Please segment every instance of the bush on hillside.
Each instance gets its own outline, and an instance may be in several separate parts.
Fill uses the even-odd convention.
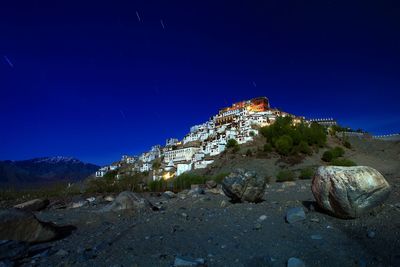
[[[333,154],[331,150],[327,150],[329,151],[325,151],[323,154],[321,159],[326,162],[331,162],[334,158]]]
[[[238,146],[238,142],[234,139],[230,139],[227,141],[226,148],[230,149],[228,148],[233,148]]]
[[[339,147],[335,147],[335,148],[325,151],[321,159],[326,162],[330,162],[333,161],[333,160],[343,156],[345,152],[343,148]]]
[[[295,148],[295,152],[300,153],[307,155],[312,155],[312,151],[310,147],[306,141],[302,140]]]
[[[343,166],[347,167],[356,166],[358,165],[354,162],[348,159],[342,158],[337,158],[332,160],[331,165],[336,166]]]
[[[305,168],[301,170],[299,177],[299,179],[305,180],[306,179],[312,179],[315,173],[314,169],[310,168]]]
[[[343,148],[336,146],[338,147],[336,147],[331,150],[334,158],[342,157],[343,156],[345,152]]]
[[[277,174],[277,178],[276,180],[277,182],[294,181],[295,179],[295,175],[292,171],[288,170],[282,170]]]
[[[292,150],[293,146],[293,142],[292,138],[288,135],[284,135],[280,137],[275,141],[275,147],[276,149],[279,154],[287,156]]]
[[[306,154],[312,154],[312,148],[308,149],[305,145],[306,144],[310,146],[321,147],[325,146],[327,138],[326,129],[322,126],[316,123],[312,123],[311,125],[308,125],[303,122],[295,125],[293,123],[293,119],[288,116],[286,117],[278,117],[275,122],[275,123],[269,126],[263,127],[260,129],[260,133],[267,139],[267,142],[279,152],[276,145],[280,146],[280,151],[285,155],[286,155],[293,151],[288,151],[288,143],[292,143],[292,146],[298,147],[292,152],[297,152],[296,149],[302,150]],[[291,142],[285,137],[286,141],[282,141],[282,136],[290,136]],[[284,149],[281,149],[283,145]]]
[[[343,144],[343,146],[349,149],[353,148],[352,147],[350,142],[348,141],[344,141]]]

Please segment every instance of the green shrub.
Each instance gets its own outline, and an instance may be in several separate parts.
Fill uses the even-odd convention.
[[[326,162],[331,162],[334,158],[333,154],[331,150],[327,150],[329,151],[325,151],[323,154],[321,159]]]
[[[238,146],[238,142],[234,139],[229,139],[227,142],[226,148],[234,148]]]
[[[310,147],[307,142],[303,140],[304,141],[300,141],[300,142],[296,147],[296,152],[302,153],[307,155],[311,155],[312,153],[312,151]]]
[[[312,176],[313,178],[315,172],[314,169],[310,168],[304,168],[306,169],[302,169],[299,176],[299,179],[305,180],[306,179],[312,179]]]
[[[292,148],[288,149],[290,143],[296,148],[292,151],[294,152],[299,152],[307,154],[312,154],[313,150],[309,147],[305,147],[305,143],[310,146],[321,147],[325,146],[327,138],[327,130],[322,126],[316,123],[313,123],[310,125],[305,124],[304,122],[294,125],[292,117],[286,116],[288,117],[278,117],[275,122],[275,123],[270,126],[262,127],[260,130],[260,134],[264,136],[267,140],[267,141],[271,146],[276,148],[277,152],[283,155],[289,154],[292,150]],[[288,142],[288,140],[282,141],[282,136],[287,136],[291,138],[291,142]]]
[[[235,153],[239,152],[240,150],[240,146],[238,145],[234,147],[233,146],[232,152]]]
[[[345,166],[349,167],[351,166],[355,166],[358,165],[354,162],[348,159],[342,158],[337,158],[332,160],[331,165],[336,166]]]
[[[277,182],[294,181],[295,179],[295,175],[292,171],[288,170],[284,170],[280,171],[277,175],[277,180],[276,180]]]
[[[282,155],[288,155],[292,150],[293,146],[293,142],[292,138],[288,135],[284,135],[277,139],[275,143],[275,147],[278,153]]]
[[[350,142],[348,141],[344,141],[343,144],[343,146],[349,149],[353,148],[352,147]]]
[[[342,157],[343,156],[345,152],[343,148],[342,147],[338,147],[338,146],[334,148],[331,151],[333,155],[333,159],[340,157]]]
[[[255,136],[255,132],[254,131],[250,131],[249,134],[252,138],[253,137]]]
[[[223,179],[229,175],[229,173],[220,173],[215,175],[214,175],[211,180],[213,180],[218,183],[222,183]]]

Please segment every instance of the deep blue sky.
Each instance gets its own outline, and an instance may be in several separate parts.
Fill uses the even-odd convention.
[[[183,137],[191,125],[205,121],[220,108],[233,102],[258,96],[267,96],[273,106],[295,114],[310,117],[335,117],[342,125],[365,129],[376,134],[400,132],[400,1],[231,1],[38,1],[13,1],[0,1],[0,159],[24,159],[39,156],[66,155],[99,164],[105,164],[117,159],[124,153],[134,154],[146,150],[153,144],[164,144],[166,137]]]

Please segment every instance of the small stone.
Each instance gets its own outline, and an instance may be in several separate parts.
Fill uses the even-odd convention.
[[[175,198],[176,196],[176,194],[171,191],[165,191],[162,195],[163,197],[168,199]]]
[[[267,218],[267,216],[265,215],[263,215],[259,217],[258,221],[265,221]]]
[[[306,266],[304,262],[300,259],[296,258],[291,258],[288,260],[287,267],[304,267]]]
[[[311,218],[310,221],[313,222],[318,223],[321,221],[317,218]]]
[[[189,216],[185,213],[181,213],[181,216],[185,218],[186,220],[188,217]]]
[[[116,199],[112,196],[107,196],[103,199],[108,202],[112,202]]]
[[[58,251],[55,255],[60,257],[64,257],[68,255],[69,254],[66,250],[62,249],[58,250]]]
[[[313,240],[322,240],[323,239],[321,235],[312,235],[311,238]]]
[[[195,259],[187,257],[183,257],[177,256],[176,258],[175,256],[174,266],[176,267],[193,266],[201,266],[205,264],[205,260],[201,258]]]
[[[259,230],[263,227],[262,226],[260,223],[256,223],[254,227],[252,228],[255,230]]]
[[[372,239],[375,238],[376,234],[374,231],[373,231],[368,231],[367,235],[369,239],[370,238]]]
[[[295,207],[288,210],[286,214],[286,221],[291,224],[297,222],[302,221],[306,219],[306,216],[304,211],[303,208],[299,207]]]
[[[220,204],[221,207],[224,208],[229,204],[224,200],[222,200]]]

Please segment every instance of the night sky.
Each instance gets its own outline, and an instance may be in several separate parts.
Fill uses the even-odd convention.
[[[105,164],[119,159],[122,154],[136,154],[148,149],[154,144],[164,144],[167,137],[182,138],[192,125],[204,122],[221,108],[239,100],[267,95],[272,106],[294,114],[309,117],[335,117],[342,125],[366,130],[375,134],[400,133],[400,1],[216,1],[32,1],[0,1],[0,159],[18,160],[41,156],[73,156],[88,162]]]

